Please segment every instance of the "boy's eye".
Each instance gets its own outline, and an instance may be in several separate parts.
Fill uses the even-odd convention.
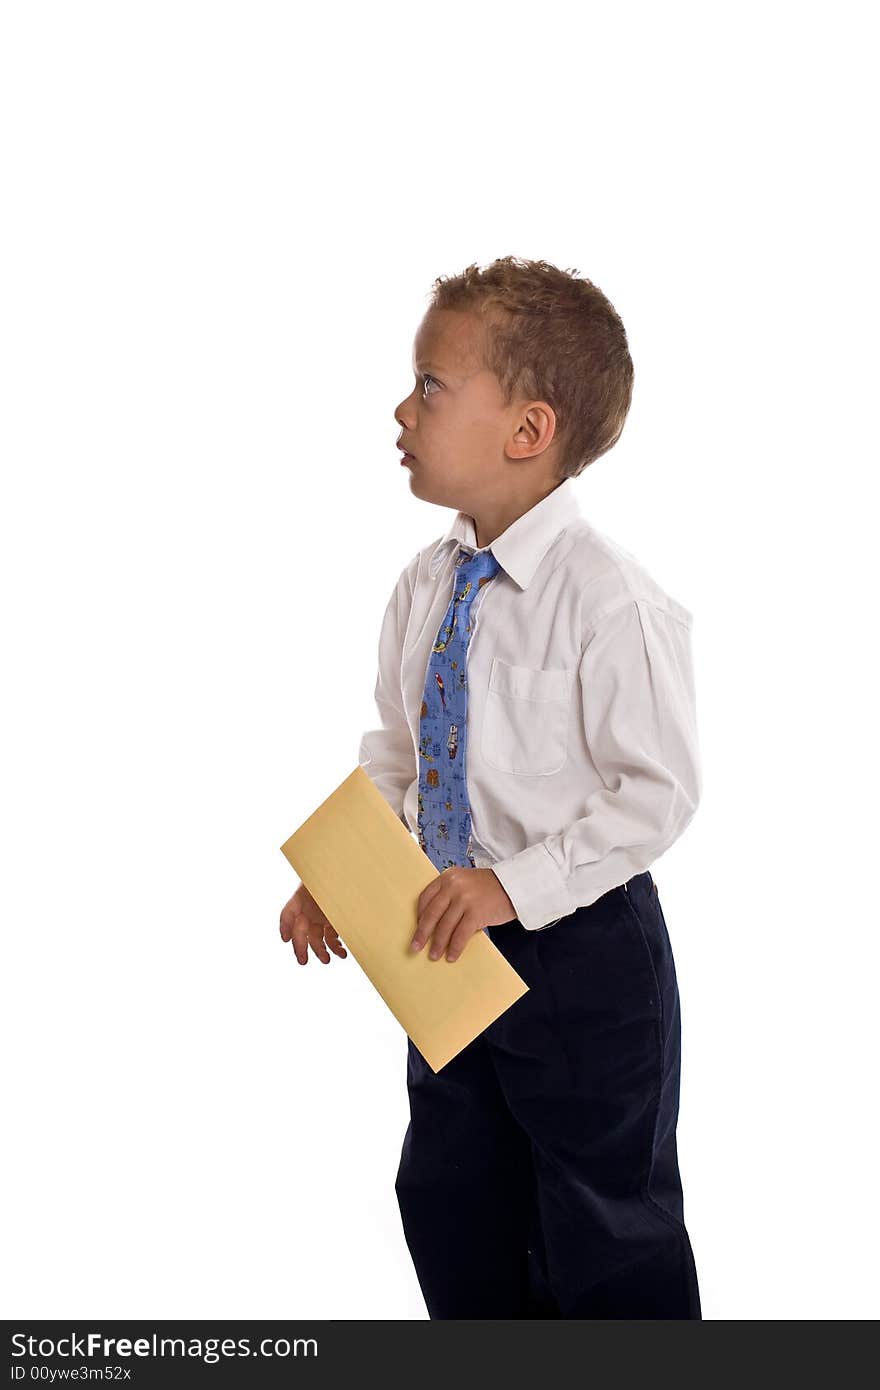
[[[424,374],[423,379],[426,388],[428,382],[431,381],[439,386],[441,384],[429,374]]]

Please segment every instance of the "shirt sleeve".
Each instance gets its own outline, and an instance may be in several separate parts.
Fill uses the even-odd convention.
[[[403,638],[411,601],[409,566],[402,573],[387,604],[380,631],[377,674],[374,697],[380,721],[379,727],[363,732],[357,759],[403,824],[409,828],[403,809],[405,792],[417,774],[415,751],[403,704],[401,671]]]
[[[690,614],[679,604],[677,617],[654,603],[632,598],[602,618],[589,635],[578,667],[584,729],[590,756],[604,785],[585,798],[584,814],[563,830],[492,866],[524,927],[531,930],[547,927],[643,871],[682,834],[695,813],[701,793],[701,770],[697,731]]]

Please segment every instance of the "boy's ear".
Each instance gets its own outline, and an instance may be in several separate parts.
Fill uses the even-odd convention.
[[[526,457],[541,453],[550,446],[556,436],[556,417],[552,407],[543,402],[533,402],[526,409],[521,416],[513,437],[514,444],[519,448],[524,448],[526,452],[518,456]]]

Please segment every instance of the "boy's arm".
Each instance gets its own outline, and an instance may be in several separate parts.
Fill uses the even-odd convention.
[[[590,754],[604,785],[585,800],[585,813],[565,829],[492,866],[525,928],[538,929],[595,901],[599,896],[644,870],[680,836],[695,813],[701,793],[701,767],[697,733],[690,614],[678,604],[681,620],[646,600],[629,599],[601,618],[588,636],[579,667],[584,729]]]
[[[399,578],[385,610],[380,632],[377,676],[374,695],[381,726],[365,732],[361,739],[358,760],[403,824],[409,828],[402,810],[405,792],[417,774],[415,752],[403,705],[401,673],[403,637],[412,599],[413,565],[411,561]]]

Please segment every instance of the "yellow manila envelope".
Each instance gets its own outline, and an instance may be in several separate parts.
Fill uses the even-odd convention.
[[[417,905],[421,892],[439,873],[361,766],[357,767],[280,848],[398,1021],[436,1073],[529,989],[484,931],[475,932],[456,961],[430,960],[428,943],[417,953],[409,948],[417,926]]]

